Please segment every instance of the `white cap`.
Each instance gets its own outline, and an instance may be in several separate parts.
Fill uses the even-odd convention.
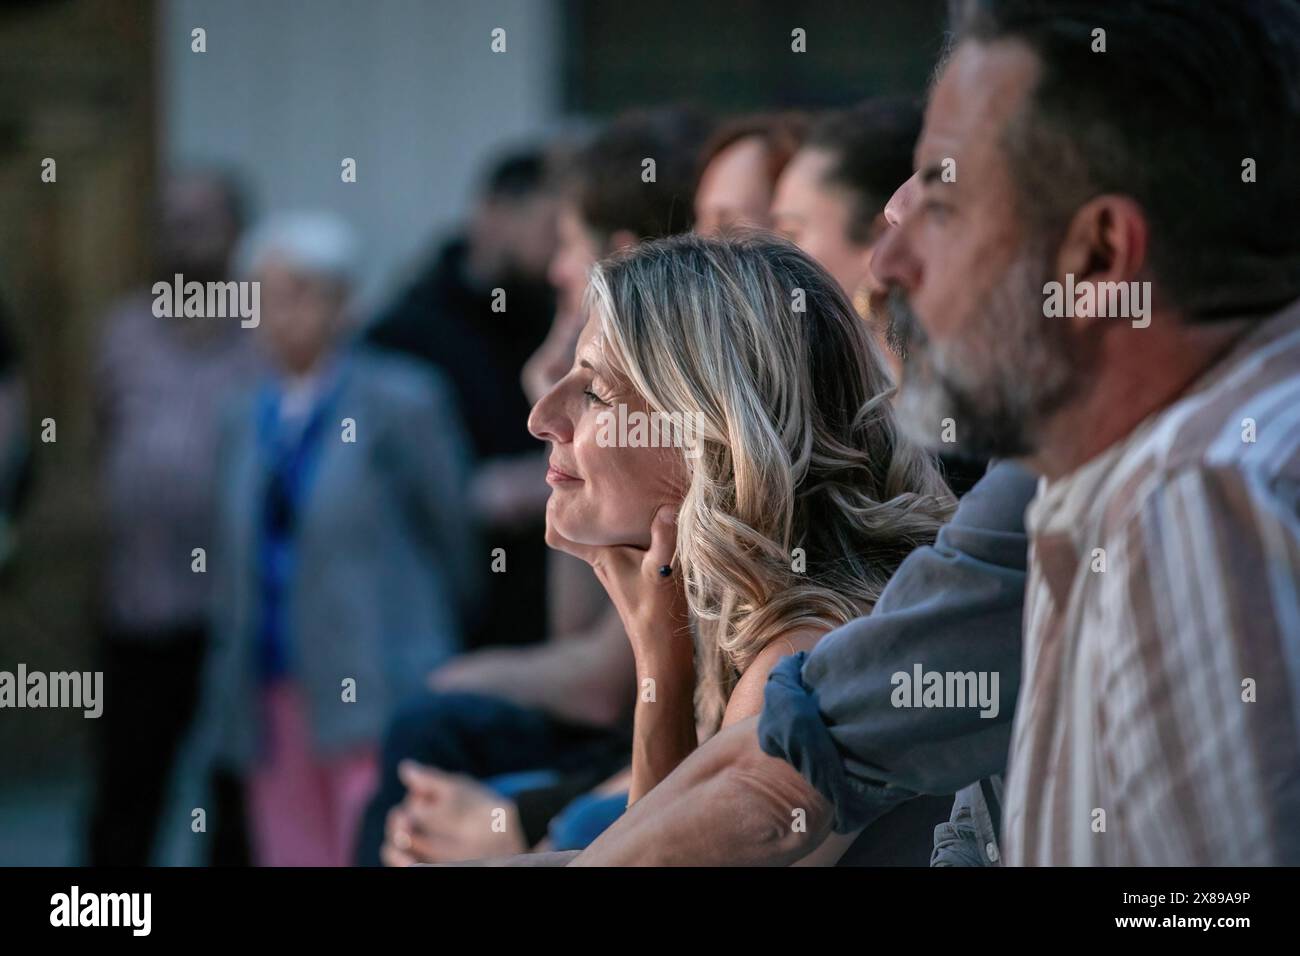
[[[240,274],[246,276],[256,271],[271,257],[280,258],[305,272],[337,279],[349,286],[355,285],[360,275],[360,244],[354,231],[342,218],[327,212],[298,212],[274,215],[254,228],[241,242],[235,257]]]

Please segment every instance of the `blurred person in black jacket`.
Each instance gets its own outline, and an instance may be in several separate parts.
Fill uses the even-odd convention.
[[[370,345],[408,354],[433,364],[452,384],[470,441],[474,460],[473,497],[476,515],[490,548],[504,548],[510,574],[492,574],[481,614],[467,635],[467,648],[504,643],[532,643],[544,637],[546,550],[542,541],[543,511],[547,490],[544,465],[538,467],[537,444],[524,427],[529,406],[518,385],[523,364],[545,337],[556,303],[545,273],[555,247],[556,198],[548,177],[548,157],[543,150],[529,148],[506,154],[490,168],[465,230],[444,243],[405,291],[376,318],[364,337]]]
[[[207,316],[163,315],[148,285],[119,299],[102,319],[94,359],[93,393],[99,485],[105,524],[106,552],[97,593],[100,666],[104,673],[104,716],[97,721],[96,772],[88,823],[88,861],[93,865],[146,865],[151,861],[172,773],[194,717],[202,664],[209,644],[210,576],[192,571],[192,548],[210,546],[217,491],[215,460],[221,409],[229,396],[253,382],[261,363],[248,330],[237,320]],[[165,178],[153,230],[154,258],[151,280],[209,283],[231,279],[231,255],[248,215],[240,184],[223,170],[195,168],[173,172]],[[248,858],[238,781],[221,771],[211,778],[213,827],[207,846],[213,864],[241,864]]]

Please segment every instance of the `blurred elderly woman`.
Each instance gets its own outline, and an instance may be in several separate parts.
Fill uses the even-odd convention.
[[[240,256],[246,277],[261,284],[258,333],[275,370],[256,392],[229,410],[219,451],[219,529],[210,558],[218,585],[208,699],[219,760],[239,770],[244,778],[255,861],[262,865],[344,865],[365,803],[374,785],[377,745],[393,703],[421,686],[424,675],[458,650],[461,617],[473,596],[476,561],[464,504],[466,445],[448,390],[431,371],[400,358],[350,348],[350,295],[356,273],[357,243],[348,227],[331,216],[312,214],[275,219],[250,235]]]

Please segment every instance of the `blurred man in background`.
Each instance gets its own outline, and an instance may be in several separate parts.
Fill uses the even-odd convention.
[[[206,642],[210,577],[193,569],[193,549],[210,547],[219,409],[229,391],[248,384],[258,363],[249,332],[236,320],[201,317],[157,317],[150,296],[143,291],[126,297],[105,316],[97,354],[94,394],[107,547],[99,605],[105,705],[98,723],[97,776],[90,816],[89,863],[96,865],[143,865],[149,862],[177,749],[193,718]],[[206,170],[173,174],[162,189],[154,279],[213,282],[230,279],[230,256],[246,216],[238,190],[229,178]],[[243,857],[237,804],[226,780],[217,781],[216,862],[239,862]]]
[[[377,317],[365,334],[368,344],[412,356],[431,364],[450,382],[471,443],[473,509],[486,542],[507,554],[508,575],[491,575],[478,617],[468,623],[467,648],[504,643],[535,643],[545,636],[546,604],[542,511],[548,491],[544,466],[538,466],[536,444],[523,425],[530,407],[517,388],[523,364],[544,338],[554,311],[554,296],[545,275],[556,246],[556,199],[545,150],[524,148],[501,157],[489,171],[464,233],[447,240],[413,283]]]

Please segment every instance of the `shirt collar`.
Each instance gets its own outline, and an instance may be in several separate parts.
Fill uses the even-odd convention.
[[[1038,493],[1026,512],[1026,526],[1031,535],[1066,534],[1081,530],[1081,519],[1101,496],[1106,479],[1128,451],[1136,446],[1167,413],[1185,399],[1209,389],[1228,375],[1237,364],[1253,354],[1265,344],[1300,324],[1300,299],[1271,317],[1261,321],[1258,327],[1246,333],[1221,359],[1205,370],[1176,402],[1152,413],[1126,436],[1070,473],[1052,481],[1040,476]]]

